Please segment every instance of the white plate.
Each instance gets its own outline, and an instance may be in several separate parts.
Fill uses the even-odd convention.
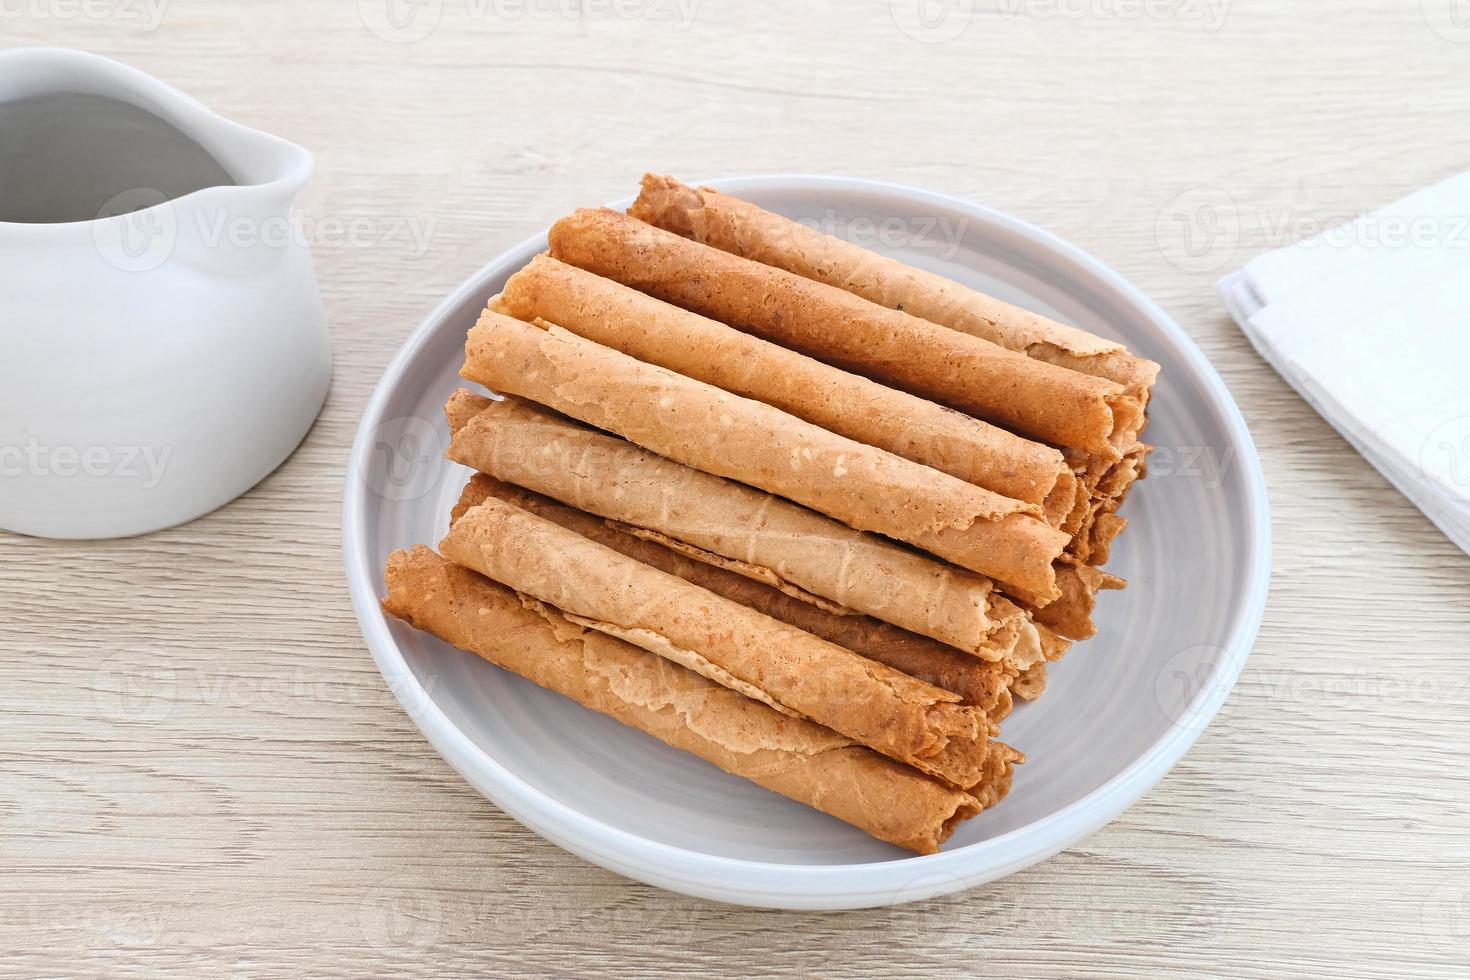
[[[1004,803],[965,824],[936,856],[909,856],[830,818],[754,786],[394,621],[380,612],[381,570],[390,550],[418,543],[437,544],[468,471],[441,459],[447,436],[441,409],[458,380],[464,336],[490,295],[547,244],[544,235],[524,242],[486,266],[433,313],[394,358],[365,412],[352,453],[344,499],[344,549],[350,592],[368,645],[389,684],[434,747],[477,789],[526,826],[570,851],[620,874],[684,893],[754,906],[825,909],[887,905],[957,891],[1013,873],[1060,851],[1110,821],[1157,782],[1185,752],[1222,704],[1244,664],[1260,623],[1269,581],[1270,542],[1267,500],[1256,451],[1239,412],[1215,371],[1179,327],[1124,279],[1079,250],[1014,218],[956,199],[890,184],[829,177],[769,176],[712,182],[769,209],[811,222],[1062,320],[1121,341],[1163,365],[1147,436],[1161,451],[1123,509],[1130,522],[1108,568],[1131,581],[1127,591],[1102,596],[1098,638],[1077,646],[1053,669],[1048,692],[1037,703],[1019,706],[1003,727],[1003,738],[1029,755]]]

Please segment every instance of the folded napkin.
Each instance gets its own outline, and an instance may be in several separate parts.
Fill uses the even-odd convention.
[[[1262,255],[1218,285],[1224,304],[1257,350],[1306,400],[1452,540],[1470,554],[1470,172],[1424,190],[1310,240]]]

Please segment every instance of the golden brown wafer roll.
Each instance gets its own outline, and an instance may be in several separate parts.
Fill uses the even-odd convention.
[[[1086,537],[1085,545],[1080,544],[1070,553],[1084,563],[1101,567],[1109,561],[1112,544],[1127,525],[1127,520],[1115,514],[1116,502],[1111,502],[1093,515]]]
[[[829,432],[772,407],[637,360],[558,328],[545,330],[486,309],[468,336],[463,376],[499,391],[524,397],[621,436],[638,445],[701,471],[733,479],[788,498],[854,527],[902,540],[1004,583],[1029,600],[1044,603],[1058,596],[1052,565],[1071,537],[1034,516],[1034,508],[883,451]]]
[[[1072,642],[1045,626],[1038,626],[1037,629],[1045,662],[1054,662],[1060,660],[1066,652],[1071,648]]]
[[[1014,695],[1028,702],[1037,700],[1045,690],[1048,678],[1048,665],[1044,662],[1035,665],[1022,673],[1012,686],[1012,691]]]
[[[867,301],[846,291],[703,245],[608,209],[580,210],[556,223],[549,234],[552,256],[782,345],[893,386],[951,406],[1034,439],[1104,454],[1117,454],[1130,445],[1138,428],[1137,406],[1118,384],[1037,361],[989,342]]]
[[[620,529],[617,524],[565,506],[533,492],[477,473],[466,485],[452,513],[452,522],[490,497],[496,497],[578,533],[634,559],[897,670],[960,695],[964,702],[981,709],[993,723],[1001,720],[1012,710],[1009,686],[1019,672],[1011,665],[984,661],[937,642],[865,616],[834,614],[749,578],[687,556],[658,543],[640,538]]]
[[[1095,505],[1099,501],[1121,501],[1135,483],[1146,475],[1148,457],[1155,447],[1138,442],[1121,459],[1113,460],[1089,455],[1067,454],[1081,485]]]
[[[462,515],[439,546],[444,557],[552,606],[576,623],[633,643],[775,708],[817,722],[884,754],[964,788],[982,779],[989,727],[984,716],[954,694],[874,662],[626,556],[559,525],[492,497]]]
[[[873,382],[654,298],[613,281],[542,255],[511,277],[491,308],[525,321],[545,320],[630,356],[772,406],[828,430],[928,466],[1005,496],[1040,506],[1054,499],[1049,518],[1059,524],[1074,496],[1072,473],[1060,452],[926,400]]]
[[[789,717],[632,645],[574,625],[545,606],[525,607],[514,593],[421,547],[391,555],[385,574],[388,593],[382,604],[386,612],[443,640],[721,768],[844,821],[877,838],[920,853],[934,853],[959,824],[980,811],[978,800],[808,721]],[[1009,784],[1010,766],[994,761],[1000,770],[975,789],[989,799]]]
[[[1057,564],[1057,577],[1062,596],[1045,607],[1031,610],[1036,624],[1047,628],[1067,639],[1081,641],[1096,635],[1098,629],[1092,619],[1099,591],[1123,589],[1126,584],[1123,580],[1092,566],[1063,560]]]
[[[1143,408],[1158,374],[1159,364],[1129,354],[1121,344],[1035,314],[940,276],[902,263],[709,188],[695,189],[667,176],[645,174],[640,195],[628,213],[641,220],[716,248],[854,293],[874,303],[949,327],[1039,360],[1116,382]]]
[[[1023,753],[1003,743],[991,742],[991,749],[986,759],[983,778],[980,783],[968,788],[968,792],[973,796],[983,809],[990,809],[1002,800],[1011,790],[1014,766],[1026,762],[1026,757]]]
[[[1139,442],[1119,460],[1108,460],[1085,454],[1068,453],[1070,460],[1075,469],[1080,495],[1087,499],[1081,519],[1074,522],[1071,518],[1062,526],[1074,536],[1067,550],[1070,557],[1081,563],[1100,566],[1108,560],[1112,544],[1127,522],[1116,513],[1133,485],[1146,474],[1148,456],[1154,447]]]
[[[670,546],[817,603],[835,612],[858,611],[991,661],[1019,657],[1022,646],[1011,647],[1003,641],[1012,622],[1034,634],[1024,613],[995,592],[989,579],[937,561],[758,490],[684,466],[540,408],[515,401],[495,401],[460,390],[445,407],[455,434],[446,455],[452,460],[598,516],[619,521]]]

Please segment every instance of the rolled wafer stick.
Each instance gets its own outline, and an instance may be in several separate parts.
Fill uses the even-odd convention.
[[[492,496],[567,528],[634,559],[897,670],[960,695],[964,702],[981,709],[993,723],[1002,720],[1012,708],[1009,686],[1019,673],[1013,666],[981,660],[940,643],[862,615],[838,615],[726,569],[691,558],[665,546],[630,534],[611,522],[555,502],[543,496],[478,473],[466,485],[452,513],[451,522]]]
[[[790,499],[860,530],[876,532],[911,544],[1003,583],[1030,601],[1044,604],[1058,596],[1052,562],[1060,556],[1071,537],[1034,516],[1035,508],[894,455],[829,432],[772,407],[637,360],[559,328],[545,330],[486,309],[468,336],[463,376],[494,389],[524,397],[621,436],[638,445],[701,471],[733,479]]]
[[[981,811],[979,800],[810,722],[789,717],[632,645],[573,624],[542,604],[524,605],[514,593],[421,547],[392,554],[385,572],[387,594],[382,607],[390,615],[573,700],[768,789],[844,821],[874,837],[922,854],[934,853],[962,821]],[[1001,795],[1010,782],[1004,753],[991,752],[999,769],[975,790],[986,799]]]
[[[1130,354],[1122,344],[1043,317],[940,276],[889,258],[710,188],[693,188],[670,177],[650,174],[643,177],[641,193],[628,212],[636,218],[707,245],[854,293],[876,304],[937,323],[1046,362],[1119,383],[1139,404],[1140,416],[1159,372],[1159,364]]]
[[[624,555],[553,522],[492,497],[462,515],[439,546],[444,557],[554,607],[576,623],[635,644],[777,709],[812,720],[893,758],[964,788],[980,783],[987,751],[988,724],[983,714],[961,703],[959,696],[872,661]]]
[[[1098,566],[1105,565],[1110,558],[1112,545],[1127,525],[1127,520],[1119,516],[1111,510],[1102,510],[1095,516],[1089,532],[1087,548],[1078,554],[1084,562]]]
[[[983,809],[991,809],[1010,792],[1015,764],[1025,763],[1025,754],[1004,743],[992,742],[985,762],[981,781],[967,790]]]
[[[1144,478],[1147,472],[1147,460],[1155,447],[1139,442],[1119,459],[1114,460],[1072,452],[1066,454],[1083,488],[1094,503],[1104,500],[1122,501],[1135,482]]]
[[[1037,626],[1040,643],[1045,662],[1054,662],[1060,660],[1072,645],[1071,641],[1045,626]]]
[[[1089,639],[1098,632],[1093,617],[1098,591],[1123,589],[1126,584],[1123,580],[1090,565],[1065,560],[1057,565],[1057,579],[1062,594],[1060,598],[1044,607],[1032,610],[1035,622],[1067,639],[1078,641]]]
[[[638,359],[767,404],[830,431],[933,468],[999,494],[1043,507],[1050,523],[1059,524],[1073,504],[1075,478],[1060,452],[921,398],[879,384],[737,330],[542,254],[509,279],[491,308],[525,321],[542,319]]]
[[[1045,659],[1031,666],[1024,671],[1011,683],[1011,694],[1029,702],[1038,699],[1047,686],[1048,676],[1048,664],[1060,660],[1070,647],[1072,642],[1045,626],[1037,626]]]
[[[1028,702],[1037,700],[1044,691],[1048,680],[1048,665],[1044,662],[1035,665],[1020,675],[1012,687],[1012,693],[1023,700]]]
[[[1038,662],[1019,674],[1011,684],[1011,694],[1028,702],[1038,699],[1045,689],[1048,681],[1048,664],[1060,660],[1071,646],[1071,641],[1044,626],[1038,626],[1042,647],[1045,657],[1044,661]]]
[[[1127,521],[1116,513],[1119,502],[1115,500],[1096,501],[1089,509],[1084,528],[1076,534],[1068,548],[1068,557],[1083,564],[1102,566],[1109,560],[1112,544],[1127,525]]]
[[[1108,560],[1112,544],[1127,522],[1116,513],[1133,485],[1146,474],[1148,456],[1153,450],[1152,446],[1140,443],[1118,460],[1107,460],[1085,454],[1068,453],[1077,475],[1077,484],[1086,500],[1081,519],[1073,523],[1070,519],[1062,525],[1074,536],[1067,549],[1070,557],[1082,563],[1100,566]]]
[[[1140,420],[1134,417],[1138,407],[1118,384],[1038,361],[983,340],[874,303],[840,289],[703,245],[608,209],[582,209],[554,224],[549,236],[552,256],[698,313],[890,385],[954,407],[1037,440],[1117,456],[1133,442]]]
[[[991,661],[1010,659],[1020,670],[1041,657],[1038,638],[1025,613],[997,593],[988,579],[937,561],[758,490],[684,466],[540,408],[515,401],[494,401],[460,390],[445,405],[454,435],[447,453],[451,460],[598,516],[622,522],[641,535],[765,583],[839,613],[852,609]],[[1006,641],[1012,622],[1023,634],[1014,648]]]

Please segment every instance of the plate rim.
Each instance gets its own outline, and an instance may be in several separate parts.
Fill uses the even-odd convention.
[[[1187,707],[1191,725],[1174,724],[1126,767],[1088,795],[1028,825],[993,838],[934,854],[858,864],[797,865],[719,856],[666,844],[609,825],[553,798],[508,771],[453,724],[415,677],[379,606],[376,559],[366,552],[366,482],[357,476],[387,404],[403,382],[403,374],[450,313],[512,265],[517,268],[546,247],[548,228],[509,247],[466,279],[427,316],[401,345],[374,389],[357,428],[347,466],[342,515],[344,566],[355,617],[381,674],[414,723],[446,761],[479,792],[536,834],[604,868],[643,882],[698,897],[757,907],[820,910],[885,906],[948,894],[1002,878],[1039,862],[1084,839],[1121,814],[1162,779],[1208,727],[1235,686],[1258,636],[1269,589],[1272,549],[1269,502],[1258,450],[1235,400],[1214,367],[1191,338],[1161,307],[1116,271],[1077,246],[1037,226],[990,207],[949,195],[888,181],[828,175],[777,173],[695,181],[735,194],[751,190],[860,191],[962,213],[1044,249],[1070,272],[1084,273],[1093,285],[1142,315],[1194,371],[1245,469],[1250,558],[1248,587],[1224,645],[1225,659]],[[607,205],[624,210],[634,201],[630,195]]]

